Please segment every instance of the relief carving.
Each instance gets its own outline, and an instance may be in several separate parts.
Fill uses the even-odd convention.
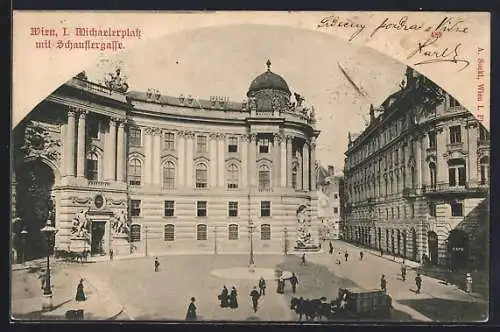
[[[24,145],[20,149],[24,154],[24,158],[42,158],[50,160],[58,164],[60,160],[60,151],[61,147],[60,134],[57,132],[51,130],[46,126],[40,123],[31,122],[26,129]]]

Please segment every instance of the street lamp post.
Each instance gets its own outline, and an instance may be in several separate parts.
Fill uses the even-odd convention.
[[[214,226],[214,254],[217,255],[217,226]]]
[[[27,238],[28,232],[24,227],[23,229],[20,233],[21,242],[22,246],[21,251],[22,249],[21,256],[21,262],[24,266],[25,265],[25,261],[26,255],[25,257],[26,247],[26,240]]]
[[[250,219],[248,224],[250,239],[250,247],[249,266],[249,272],[255,272],[254,252],[253,251],[253,230],[255,226],[254,225],[251,219]]]
[[[52,226],[51,220],[49,219],[46,224],[41,230],[42,234],[44,234],[46,240],[47,246],[47,262],[45,278],[45,283],[43,291],[43,298],[44,300],[42,304],[42,310],[50,310],[52,307],[52,293],[50,275],[50,258],[51,250],[53,247],[55,239],[54,237],[58,230]]]

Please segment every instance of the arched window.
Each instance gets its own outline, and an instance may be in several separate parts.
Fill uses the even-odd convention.
[[[207,225],[203,224],[199,224],[198,226],[197,224],[197,234],[196,232],[197,240],[203,241],[201,240],[207,240]]]
[[[130,236],[131,242],[140,242],[141,240],[141,225],[137,224],[132,224],[130,230]]]
[[[489,171],[489,157],[487,156],[485,156],[480,159],[480,184],[484,184],[488,183]]]
[[[416,182],[416,176],[415,167],[411,166],[413,167],[410,167],[411,180],[411,188],[415,188]]]
[[[163,187],[169,189],[174,189],[175,187],[175,175],[176,171],[174,162],[168,161],[164,164],[163,171]]]
[[[462,159],[453,159],[448,162],[449,178],[449,186],[453,187],[458,186],[465,186],[466,182],[466,168],[465,161]]]
[[[238,225],[236,224],[230,224],[228,227],[228,239],[231,240],[238,240]]]
[[[208,169],[206,165],[202,163],[200,163],[196,165],[196,188],[207,188],[208,186]]]
[[[433,189],[436,185],[437,177],[436,168],[436,164],[432,162],[429,165],[430,181],[430,185]]]
[[[168,224],[164,226],[164,241],[174,241],[175,237],[175,225],[171,224]]]
[[[129,184],[132,185],[141,185],[142,169],[141,165],[141,161],[138,159],[134,158],[129,160],[128,171]]]
[[[261,240],[271,240],[271,228],[270,224],[262,224],[261,227]]]
[[[237,189],[239,185],[239,171],[238,166],[234,164],[230,164],[227,169],[227,188],[230,189]]]
[[[86,178],[89,180],[98,180],[98,157],[96,153],[90,153],[87,155],[86,164]]]
[[[261,165],[259,168],[259,189],[270,189],[270,170],[269,166],[265,165]]]
[[[292,168],[292,188],[297,189],[297,167],[295,164]]]

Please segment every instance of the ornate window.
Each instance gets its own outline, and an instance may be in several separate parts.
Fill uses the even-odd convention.
[[[207,225],[205,224],[198,224],[196,230],[196,236],[198,241],[202,241],[207,240]]]
[[[196,174],[196,188],[207,188],[208,186],[208,169],[206,165],[202,163],[200,163],[196,165],[195,176]]]
[[[164,164],[163,171],[163,188],[172,189],[176,188],[175,187],[175,175],[176,171],[174,162],[168,161]]]
[[[269,166],[265,165],[261,165],[259,168],[259,189],[270,189],[270,170]]]
[[[175,237],[175,225],[171,224],[168,224],[164,226],[164,241],[174,241]]]
[[[164,149],[171,150],[175,150],[175,137],[174,133],[165,133],[164,136]]]
[[[131,146],[135,147],[139,147],[142,145],[141,134],[141,130],[140,128],[132,127],[130,128],[129,129],[129,141]]]
[[[205,201],[197,201],[197,216],[200,217],[206,217],[207,215],[207,202]]]
[[[227,188],[230,189],[237,189],[239,185],[239,171],[238,166],[234,164],[230,164],[227,169]]]
[[[140,160],[136,158],[134,158],[129,160],[128,171],[129,184],[132,185],[141,185],[142,169]]]
[[[466,168],[465,161],[462,159],[453,159],[448,162],[449,178],[449,186],[453,187],[458,186],[465,186],[466,182]]]
[[[172,200],[168,200],[164,201],[164,216],[167,217],[173,217],[174,215],[174,201]]]
[[[295,164],[292,168],[292,188],[297,189],[297,167]]]
[[[270,217],[271,215],[271,206],[270,201],[261,201],[261,217]]]
[[[451,126],[450,128],[449,126],[450,142],[452,144],[457,143],[461,143],[461,127],[459,126]]]
[[[236,137],[229,137],[228,142],[228,152],[231,153],[236,153],[238,150],[238,138]]]
[[[207,137],[202,135],[196,137],[196,151],[199,153],[206,153],[207,151]]]
[[[141,215],[141,200],[131,200],[130,203],[130,212],[131,216],[136,217]]]
[[[261,240],[271,240],[271,228],[270,224],[262,224],[261,227]]]
[[[230,201],[229,203],[228,201],[228,216],[231,217],[237,217],[238,215],[238,202],[234,201]]]
[[[228,239],[231,240],[238,240],[238,225],[236,224],[230,224],[228,227]]]
[[[86,178],[89,180],[98,180],[98,158],[97,154],[92,152],[87,155],[86,164]]]
[[[436,164],[432,162],[430,163],[429,164],[430,182],[430,186],[434,188],[436,185],[437,177],[436,168]]]
[[[480,184],[484,184],[488,183],[489,171],[489,157],[487,156],[485,156],[480,159]]]
[[[133,224],[132,226],[131,224],[130,233],[131,233],[130,238],[131,242],[140,242],[141,240],[141,225],[137,224]]]
[[[269,153],[269,140],[267,139],[260,139],[259,142],[259,153]]]

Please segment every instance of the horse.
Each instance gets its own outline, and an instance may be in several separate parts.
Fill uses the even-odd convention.
[[[296,314],[299,315],[299,320],[302,320],[302,316],[305,314],[306,320],[313,320],[317,317],[321,320],[322,317],[329,318],[331,315],[331,311],[330,304],[323,302],[327,299],[324,297],[317,299],[307,300],[309,299],[298,298],[292,297],[291,302],[291,310],[295,310]]]

